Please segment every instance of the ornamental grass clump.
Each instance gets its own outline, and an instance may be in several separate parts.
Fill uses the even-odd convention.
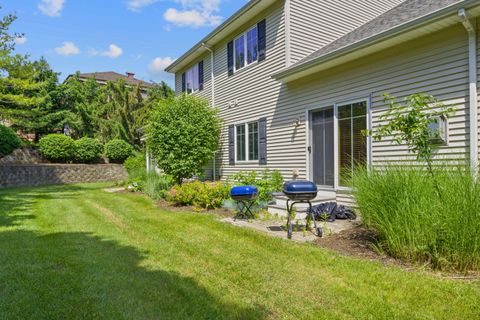
[[[463,271],[480,269],[480,183],[473,178],[468,166],[457,165],[449,166],[433,167],[435,180],[428,170],[416,167],[402,166],[390,166],[370,170],[356,170],[353,179],[355,197],[365,224],[376,231],[378,235],[379,246],[393,256],[414,262],[431,264],[434,269]]]

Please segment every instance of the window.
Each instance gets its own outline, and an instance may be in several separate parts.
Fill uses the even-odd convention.
[[[194,66],[186,72],[186,89],[187,93],[190,93],[195,92],[199,90],[199,67],[197,63],[195,66]]]
[[[236,161],[254,161],[259,160],[259,127],[258,122],[252,122],[247,124],[242,124],[236,125]]]
[[[364,166],[367,162],[367,139],[361,131],[367,129],[367,104],[365,100],[361,102],[343,105],[338,106],[338,136],[339,150],[338,154],[339,158],[339,182],[340,186],[348,186],[348,182],[352,175],[355,166]]]
[[[258,30],[256,25],[255,27],[251,29],[237,38],[234,42],[235,50],[235,70],[238,70],[258,60]]]
[[[448,143],[447,138],[447,122],[443,119],[438,116],[433,118],[429,125],[430,133],[430,142],[434,144],[446,144]]]

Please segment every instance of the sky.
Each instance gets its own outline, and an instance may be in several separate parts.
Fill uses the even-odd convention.
[[[166,81],[173,86],[173,76],[164,72],[164,68],[185,52],[246,3],[246,0],[0,0],[0,14],[15,13],[18,18],[11,27],[12,31],[25,34],[23,38],[16,38],[16,52],[30,55],[33,60],[44,56],[54,70],[61,73],[60,80],[77,71],[87,72],[115,71],[120,73],[133,72],[136,78],[146,81]]]

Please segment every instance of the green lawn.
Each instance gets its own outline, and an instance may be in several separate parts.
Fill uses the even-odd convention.
[[[156,208],[151,200],[134,194],[108,194],[101,189],[106,185],[79,185],[0,191],[0,319],[229,319],[284,319],[480,319],[480,282],[466,283],[443,280],[421,273],[409,272],[375,263],[348,258],[312,245],[301,245],[220,223],[214,215],[167,212]]]

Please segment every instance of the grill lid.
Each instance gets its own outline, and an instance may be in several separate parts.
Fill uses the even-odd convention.
[[[237,196],[254,195],[258,194],[258,188],[255,186],[236,186],[231,189],[230,194],[233,197]]]
[[[293,193],[299,194],[304,193],[316,193],[318,190],[316,184],[310,181],[289,181],[291,182],[286,182],[283,187],[283,189],[284,193],[288,194],[288,193],[292,194]]]

